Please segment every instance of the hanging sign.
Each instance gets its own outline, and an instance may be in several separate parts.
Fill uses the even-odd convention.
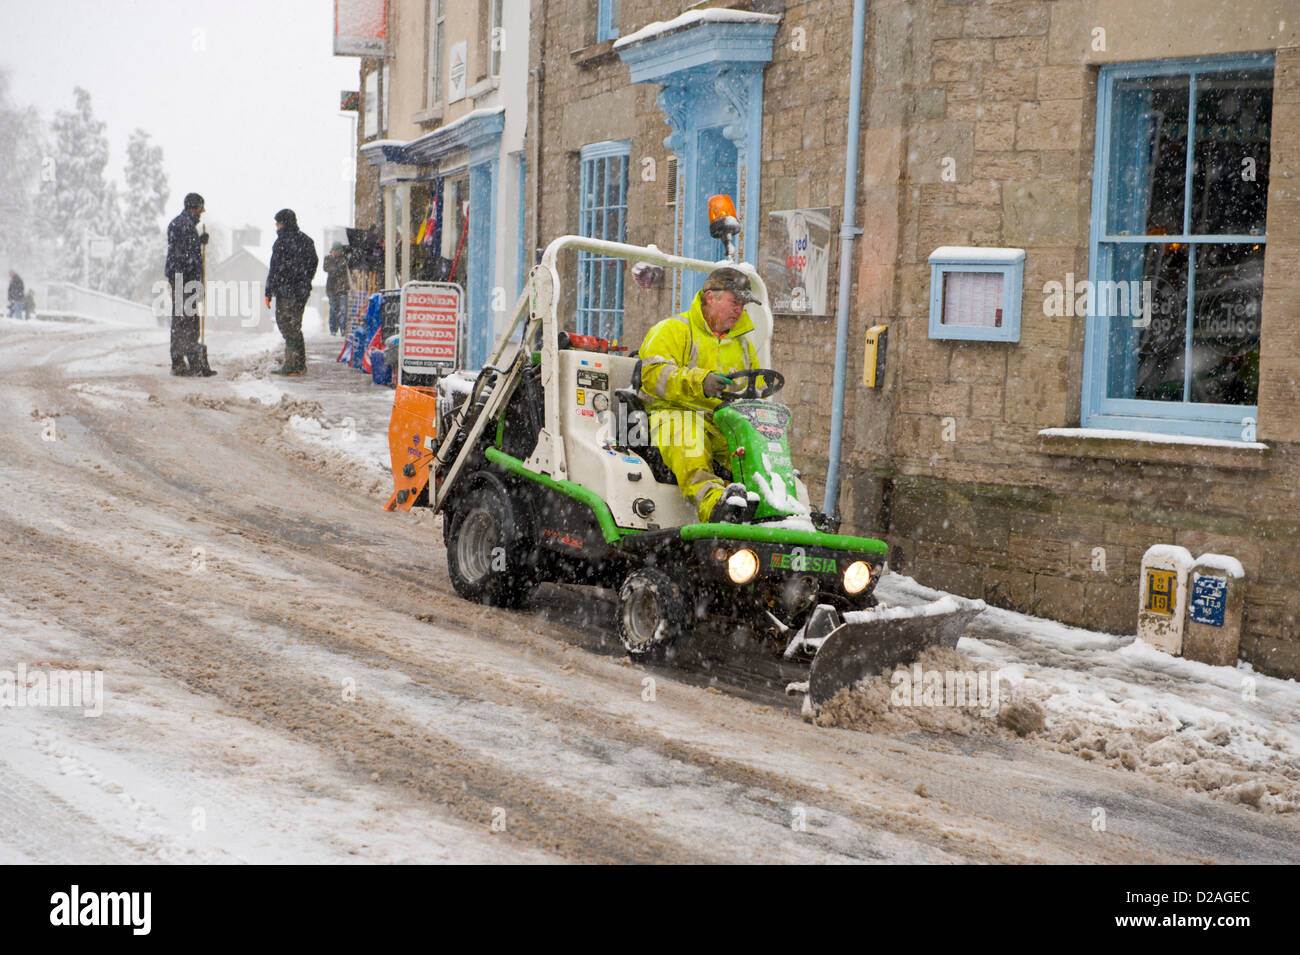
[[[771,312],[804,315],[826,315],[831,233],[831,208],[822,208],[771,212],[767,221],[763,275],[771,301]]]
[[[333,51],[335,55],[366,56],[385,56],[387,51],[386,34],[386,0],[335,0],[334,37]]]

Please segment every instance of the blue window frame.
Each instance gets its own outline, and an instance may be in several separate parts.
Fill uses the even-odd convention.
[[[618,0],[597,0],[597,42],[615,39],[619,37],[618,20]]]
[[[1104,66],[1099,76],[1089,278],[1073,290],[1087,317],[1082,403],[1082,425],[1246,441],[1257,418],[1260,331],[1273,79],[1273,56],[1259,55]]]
[[[626,242],[627,176],[630,141],[593,143],[581,149],[579,220],[578,233],[583,236],[618,242]],[[613,340],[621,337],[624,299],[624,260],[580,251],[578,259],[578,274],[576,332]]]

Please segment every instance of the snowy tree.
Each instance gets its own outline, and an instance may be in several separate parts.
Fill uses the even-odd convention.
[[[127,295],[133,283],[128,276],[129,269],[122,260],[122,239],[127,231],[117,183],[111,180],[106,183],[97,212],[92,219],[91,230],[96,236],[109,239],[111,243],[109,258],[90,260],[91,278],[91,287],[116,295]]]
[[[94,119],[89,92],[77,86],[74,91],[75,105],[73,111],[57,111],[53,123],[50,159],[51,173],[41,177],[38,212],[41,234],[52,242],[57,250],[48,270],[50,278],[85,283],[84,258],[86,234],[109,235],[113,217],[106,209],[107,198],[111,194],[105,179],[109,148],[104,122]],[[104,278],[104,262],[91,259],[88,285],[99,288]]]
[[[34,108],[17,108],[9,98],[9,73],[0,70],[0,270],[0,275],[7,275],[8,268],[13,268],[31,282],[44,267],[35,219],[35,199],[45,164],[43,164],[43,127]]]
[[[113,217],[114,252],[109,264],[106,291],[144,302],[151,301],[151,285],[160,277],[166,252],[165,227],[164,219],[169,191],[161,147],[150,142],[149,134],[137,128],[129,138],[124,176],[125,188],[120,212],[106,210],[104,215]]]

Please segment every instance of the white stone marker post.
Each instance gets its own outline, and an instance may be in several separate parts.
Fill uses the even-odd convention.
[[[1141,561],[1138,636],[1151,645],[1170,654],[1181,654],[1186,613],[1188,575],[1194,559],[1184,547],[1173,545],[1154,545],[1145,552]]]

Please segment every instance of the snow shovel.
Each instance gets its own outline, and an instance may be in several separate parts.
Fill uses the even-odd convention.
[[[850,687],[860,680],[912,662],[929,647],[954,648],[968,623],[986,608],[984,601],[946,595],[940,599],[918,606],[894,606],[847,613],[841,621],[833,607],[819,606],[805,629],[808,634],[817,629],[826,634],[816,651],[809,677],[808,694],[814,707],[825,705],[841,687]]]
[[[195,347],[192,357],[196,367],[190,369],[195,376],[209,377],[215,375],[215,371],[210,368],[205,340],[206,265],[206,243],[202,243],[201,248],[201,281],[203,288],[203,293],[199,301],[200,317],[200,341]],[[207,235],[206,227],[203,228],[203,236]]]

